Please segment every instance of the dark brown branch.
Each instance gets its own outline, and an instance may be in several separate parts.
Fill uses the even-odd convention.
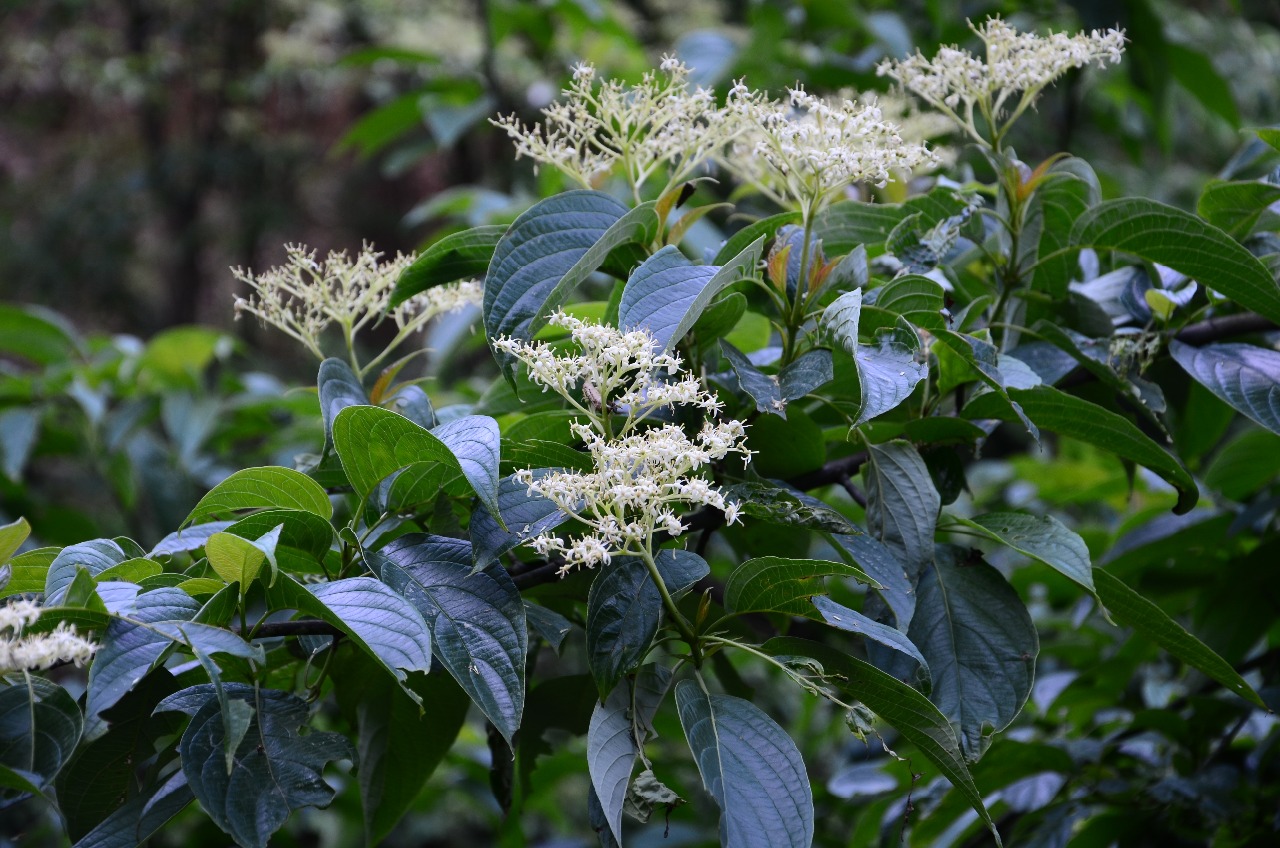
[[[1200,345],[1227,338],[1254,333],[1276,330],[1280,328],[1275,322],[1265,317],[1250,313],[1245,313],[1214,318],[1186,326],[1176,334],[1177,340],[1193,345]]]
[[[342,631],[326,622],[316,619],[303,619],[290,621],[270,622],[260,625],[252,634],[254,638],[274,638],[300,636],[342,636]]]

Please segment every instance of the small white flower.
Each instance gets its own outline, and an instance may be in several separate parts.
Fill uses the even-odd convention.
[[[42,613],[40,607],[30,601],[14,600],[0,608],[0,674],[16,671],[44,670],[62,662],[70,662],[80,667],[90,661],[97,648],[96,644],[76,634],[74,626],[61,623],[53,630],[45,633],[23,636],[23,630],[36,622]]]
[[[1039,93],[1069,70],[1095,64],[1100,68],[1120,62],[1125,42],[1124,32],[1114,29],[1075,34],[1053,33],[1043,37],[1032,33],[1021,33],[999,18],[991,18],[980,27],[969,25],[985,44],[985,58],[980,59],[956,46],[942,46],[931,61],[919,53],[902,60],[886,60],[877,67],[878,75],[889,76],[951,118],[978,140],[986,143],[975,122],[975,111],[994,125],[989,129],[998,136],[1038,97]],[[1015,95],[1021,95],[1008,120],[999,123]]]
[[[525,126],[516,115],[500,116],[491,122],[504,130],[515,143],[517,158],[527,157],[540,165],[550,165],[585,187],[592,188],[620,167],[638,199],[642,185],[656,176],[664,177],[669,188],[688,178],[745,127],[732,104],[741,96],[731,92],[728,105],[719,108],[712,91],[690,84],[690,69],[673,56],[664,56],[658,71],[647,72],[638,85],[630,86],[615,80],[597,81],[594,67],[582,63],[574,67],[572,84],[563,92],[563,99],[543,109],[542,125]]]
[[[351,335],[389,315],[402,337],[422,329],[433,316],[483,301],[482,285],[471,280],[432,288],[415,296],[393,309],[389,305],[397,280],[415,258],[401,254],[383,263],[381,254],[367,244],[353,259],[344,252],[331,252],[323,262],[316,261],[316,253],[298,245],[286,245],[287,264],[259,274],[241,268],[231,269],[236,279],[250,286],[251,296],[234,300],[237,319],[243,312],[255,316],[265,325],[274,326],[298,341],[319,358],[324,359],[320,336],[335,324]]]
[[[687,530],[678,510],[702,507],[727,508],[722,491],[700,475],[707,466],[736,452],[749,460],[744,423],[734,420],[707,420],[696,437],[690,438],[682,427],[672,424],[645,426],[646,419],[657,410],[677,404],[698,406],[714,415],[721,404],[692,377],[681,378],[679,358],[659,352],[656,340],[644,331],[625,332],[558,313],[549,322],[568,330],[577,349],[555,349],[544,343],[501,338],[495,345],[523,362],[533,380],[562,395],[586,417],[571,424],[571,434],[584,443],[593,463],[590,471],[553,471],[537,478],[528,470],[516,473],[516,480],[589,527],[587,534],[567,542],[547,533],[529,542],[540,555],[561,554],[565,559],[562,572],[609,563],[612,555],[636,555],[653,550],[656,532],[676,537]],[[577,387],[589,385],[596,402],[580,403]]]
[[[783,205],[798,205],[807,215],[816,211],[835,194],[852,183],[865,182],[883,186],[895,172],[911,171],[934,162],[934,156],[919,140],[905,141],[898,126],[885,120],[874,98],[858,102],[848,99],[826,100],[812,95],[798,87],[789,90],[789,103],[784,105],[760,96],[744,98],[738,106],[742,119],[752,126],[738,137],[721,160],[721,165]]]

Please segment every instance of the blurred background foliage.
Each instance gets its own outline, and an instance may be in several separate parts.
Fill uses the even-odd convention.
[[[688,0],[301,0],[3,0],[0,14],[0,279],[5,298],[60,308],[86,327],[147,333],[194,321],[230,329],[231,265],[263,267],[280,261],[284,242],[303,242],[322,250],[356,248],[366,239],[388,252],[413,250],[451,226],[507,217],[551,186],[536,184],[527,162],[514,163],[508,141],[485,120],[498,111],[532,117],[560,91],[573,61],[592,61],[607,75],[634,78],[673,49],[710,85],[746,75],[751,86],[776,90],[799,81],[816,91],[885,88],[872,69],[878,59],[937,43],[966,40],[966,19],[1001,13],[1018,24],[1126,28],[1131,43],[1123,69],[1087,91],[1076,76],[1049,91],[1015,145],[1026,162],[1066,149],[1095,163],[1109,195],[1138,194],[1190,206],[1201,188],[1243,145],[1241,128],[1266,123],[1280,105],[1280,7],[1268,0],[1075,0],[1071,2]]]
[[[880,58],[967,39],[966,21],[1000,13],[1024,28],[1125,27],[1131,43],[1121,68],[1086,85],[1074,76],[1047,92],[1012,144],[1030,164],[1067,149],[1096,167],[1106,196],[1145,195],[1191,209],[1207,180],[1260,168],[1264,152],[1247,128],[1276,123],[1280,106],[1280,5],[1270,0],[1078,0],[1074,2],[685,0],[0,0],[0,299],[15,305],[0,310],[0,518],[27,515],[45,545],[123,533],[149,544],[180,521],[200,494],[234,467],[291,462],[321,439],[314,395],[285,388],[313,382],[312,364],[281,338],[232,319],[232,266],[268,267],[282,260],[285,241],[348,251],[369,240],[388,253],[413,251],[454,230],[509,219],[560,185],[553,174],[536,175],[486,118],[513,111],[530,120],[559,93],[574,61],[593,61],[604,75],[635,79],[670,50],[720,89],[733,77],[776,91],[799,80],[814,92],[884,88],[873,67]],[[1176,672],[1153,647],[1096,625],[1065,585],[1013,572],[1044,639],[1039,682],[1028,710],[974,771],[1013,845],[1265,845],[1276,834],[1280,779],[1274,720],[1205,693],[1203,680]],[[1071,516],[1098,561],[1184,619],[1230,662],[1275,679],[1277,652],[1245,656],[1275,626],[1280,552],[1274,533],[1280,444],[1183,376],[1184,395],[1171,398],[1180,454],[1213,491],[1212,505],[1181,517],[1167,515],[1169,496],[1113,459],[1064,441],[1052,467],[1027,454],[1003,460],[998,451],[968,468],[973,504],[985,509],[1028,508]],[[535,788],[505,820],[489,789],[488,746],[478,725],[469,725],[387,845],[582,845],[587,778],[581,763],[589,678],[550,676],[531,692],[525,731]],[[854,741],[817,701],[780,690],[769,712],[786,717],[811,766],[824,833],[847,833],[846,845],[896,844],[903,820],[915,821],[911,845],[983,844],[974,821],[938,781],[920,784],[878,746]],[[346,790],[330,809],[297,815],[278,844],[342,846],[359,841],[358,797]],[[633,846],[704,844],[704,823],[684,807],[662,828],[637,832]],[[225,836],[200,815],[188,815],[152,842],[158,845],[223,845]],[[474,401],[485,383],[469,381],[465,358],[438,363],[433,386]],[[697,791],[692,763],[660,752],[685,798]],[[715,245],[729,223],[708,215],[690,236]],[[542,603],[573,586],[540,587]],[[666,745],[678,745],[679,731],[659,727]]]

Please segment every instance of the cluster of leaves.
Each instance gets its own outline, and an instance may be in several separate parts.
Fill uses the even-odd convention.
[[[192,803],[241,846],[264,846],[295,811],[335,800],[325,769],[349,760],[370,844],[393,830],[476,710],[489,728],[492,784],[510,835],[538,792],[533,770],[567,730],[582,781],[582,815],[606,845],[622,841],[624,812],[639,820],[689,801],[729,847],[847,841],[842,798],[880,796],[856,826],[869,845],[907,823],[917,844],[949,844],[974,831],[1051,842],[1084,830],[1105,844],[1154,825],[1243,842],[1275,825],[1261,819],[1277,767],[1265,684],[1276,671],[1275,582],[1280,356],[1267,342],[1280,319],[1280,241],[1272,179],[1211,183],[1195,215],[1141,198],[1104,201],[1089,164],[1062,156],[1033,169],[999,148],[988,152],[992,181],[960,187],[943,181],[901,203],[837,202],[807,221],[786,210],[743,227],[701,265],[679,250],[678,207],[704,199],[694,186],[630,206],[599,190],[566,191],[535,203],[509,226],[476,228],[438,241],[401,277],[397,299],[477,274],[485,277],[484,336],[569,343],[545,324],[556,309],[651,333],[748,425],[752,462],[713,468],[714,481],[741,503],[741,527],[711,509],[682,516],[687,533],[660,541],[650,564],[629,556],[564,579],[522,543],[573,524],[513,474],[585,467],[565,402],[539,390],[503,355],[493,385],[473,403],[439,405],[395,366],[368,387],[341,358],[322,362],[316,384],[322,433],[295,467],[262,464],[228,473],[150,550],[125,536],[25,550],[26,522],[0,527],[3,595],[41,595],[44,613],[31,632],[68,622],[100,644],[87,676],[11,674],[0,692],[1,803],[48,801],[78,847],[137,844]],[[37,341],[52,322],[14,309],[5,320]],[[1155,657],[1166,677],[1142,671],[1140,694],[1126,688]],[[582,405],[611,412],[583,386]],[[1196,620],[1198,639],[1169,610]]]

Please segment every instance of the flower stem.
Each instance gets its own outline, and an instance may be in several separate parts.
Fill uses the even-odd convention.
[[[647,568],[662,598],[665,607],[673,623],[691,649],[695,667],[701,666],[702,656],[699,639],[692,626],[679,610],[658,568],[651,552],[646,550],[641,552],[641,557]]]

